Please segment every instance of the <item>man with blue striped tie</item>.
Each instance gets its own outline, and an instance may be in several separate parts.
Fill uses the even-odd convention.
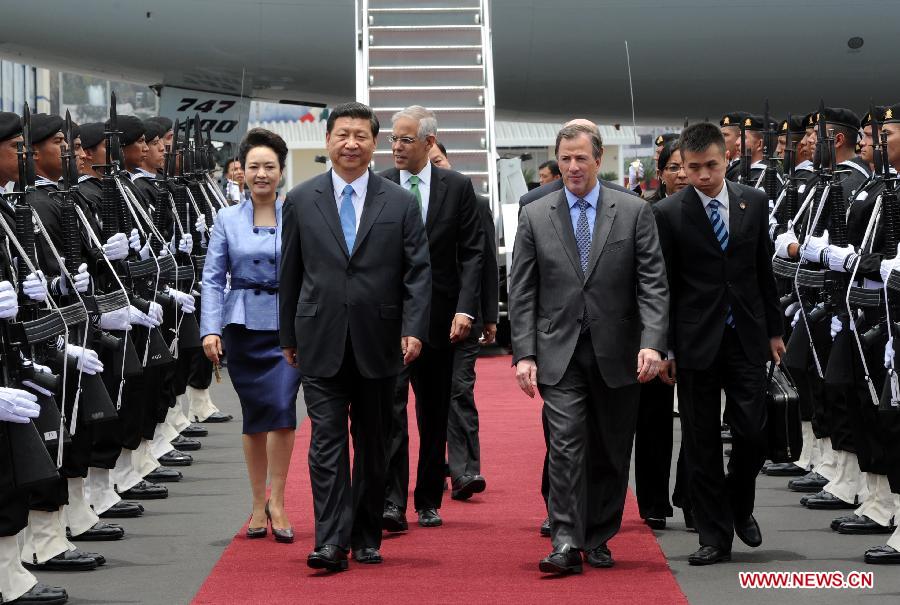
[[[753,515],[755,480],[765,460],[766,388],[766,362],[779,362],[784,350],[782,317],[771,264],[770,242],[767,233],[768,209],[766,196],[756,189],[724,180],[727,167],[724,137],[714,124],[698,123],[683,130],[679,145],[690,186],[654,205],[670,288],[669,356],[659,373],[664,381],[674,385],[677,366],[679,408],[695,520],[701,548],[688,558],[691,565],[704,565],[730,560],[734,534],[752,548],[762,542],[760,529]],[[721,391],[726,393],[725,421],[732,427],[733,449],[726,475],[723,471],[720,431]]]

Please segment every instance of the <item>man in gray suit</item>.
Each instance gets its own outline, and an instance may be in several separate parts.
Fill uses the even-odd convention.
[[[578,123],[565,126],[557,136],[556,153],[566,187],[521,209],[511,274],[510,307],[513,353],[518,385],[532,398],[539,389],[549,430],[549,503],[554,551],[539,564],[544,573],[579,573],[582,569],[582,552],[593,567],[611,567],[614,562],[606,543],[620,529],[639,395],[638,384],[655,378],[666,343],[668,296],[665,269],[651,207],[639,198],[603,187],[597,179],[602,149],[597,130]]]
[[[402,364],[408,364],[417,358],[428,333],[431,291],[431,275],[426,234],[416,198],[404,189],[368,170],[380,125],[372,109],[357,102],[335,106],[327,121],[326,142],[333,169],[292,189],[283,206],[282,259],[280,270],[280,341],[286,361],[301,370],[308,414],[312,425],[309,460],[316,526],[316,547],[306,561],[311,568],[338,571],[347,569],[347,550],[352,549],[356,563],[381,563],[382,509],[385,483],[386,445],[394,384]],[[354,452],[351,490],[348,437],[349,416]]]

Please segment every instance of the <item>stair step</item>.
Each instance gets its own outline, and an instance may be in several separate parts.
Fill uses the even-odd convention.
[[[368,40],[370,47],[387,46],[427,46],[432,45],[437,47],[467,45],[480,45],[482,41],[481,25],[443,25],[368,26]]]
[[[369,30],[382,31],[392,30],[399,31],[422,30],[475,30],[480,32],[482,26],[475,24],[461,24],[455,25],[436,24],[432,25],[377,25],[369,26]]]
[[[411,66],[398,66],[392,67],[370,68],[369,77],[370,87],[378,86],[379,88],[413,86],[419,89],[429,87],[460,88],[468,86],[483,88],[485,79],[484,70],[481,66],[469,66],[461,68],[457,66],[420,68]]]
[[[483,66],[483,54],[480,47],[471,46],[452,49],[438,49],[424,48],[411,51],[397,51],[381,52],[384,47],[372,47],[369,57],[369,68],[391,67],[426,68],[434,66],[445,68],[456,66],[470,68]]]
[[[480,7],[474,5],[469,7],[461,6],[436,6],[432,7],[412,6],[395,7],[373,8],[369,8],[369,13],[420,13],[443,12],[470,12],[480,10]]]
[[[369,66],[370,71],[402,71],[425,70],[461,70],[468,71],[481,70],[484,68],[479,65],[431,65],[419,66],[401,65],[379,66]]]
[[[480,9],[481,5],[480,0],[441,0],[416,0],[415,4],[416,8],[420,9],[429,7],[438,8],[445,8],[451,3],[458,7],[465,7],[473,9]],[[411,2],[408,0],[369,0],[369,10],[397,9],[404,10],[409,10]]]
[[[437,26],[480,25],[481,19],[481,9],[476,7],[454,7],[448,8],[430,7],[418,8],[409,8],[370,9],[368,13],[368,23],[370,27],[383,26]]]

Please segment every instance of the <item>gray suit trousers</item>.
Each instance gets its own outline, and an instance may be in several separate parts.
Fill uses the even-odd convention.
[[[636,424],[640,390],[638,384],[612,389],[602,379],[593,351],[589,333],[580,335],[575,351],[561,380],[555,385],[539,384],[549,433],[549,509],[554,547],[566,544],[579,549],[591,549],[606,543],[620,528],[628,482],[631,452]]]

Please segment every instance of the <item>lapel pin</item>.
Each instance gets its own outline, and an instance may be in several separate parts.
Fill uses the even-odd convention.
[[[743,210],[746,208],[746,203],[742,200],[741,202],[740,200],[739,207],[742,211]]]

